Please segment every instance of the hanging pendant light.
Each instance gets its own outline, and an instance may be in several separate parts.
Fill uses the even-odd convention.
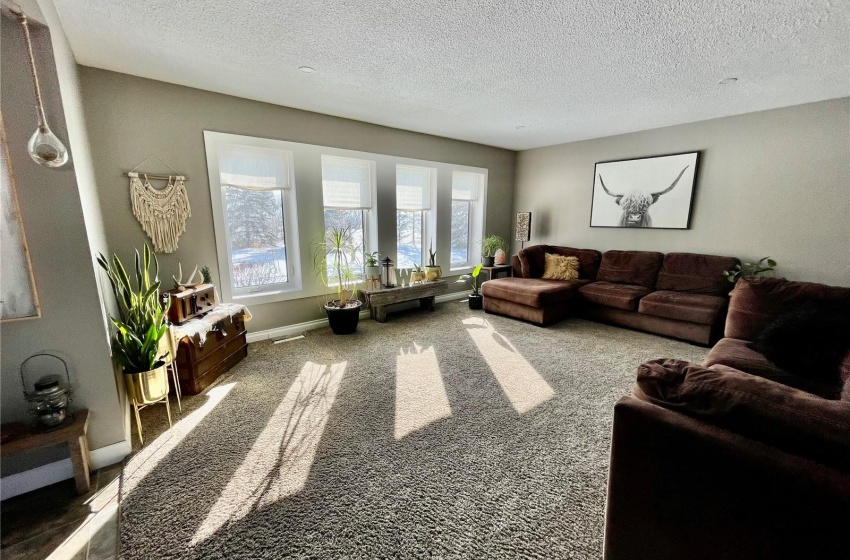
[[[28,51],[31,72],[37,105],[38,127],[27,144],[28,151],[32,159],[38,164],[53,168],[58,168],[68,162],[69,155],[66,147],[50,129],[47,123],[35,63],[27,16],[21,12],[18,16],[22,28]]]

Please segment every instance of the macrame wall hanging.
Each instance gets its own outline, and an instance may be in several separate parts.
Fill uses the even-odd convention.
[[[152,241],[156,253],[173,253],[178,247],[178,241],[181,234],[186,231],[186,221],[192,215],[185,183],[188,179],[157,157],[157,159],[174,171],[176,175],[160,175],[137,173],[136,169],[155,156],[151,156],[126,174],[130,179],[130,193],[134,215]],[[150,179],[168,181],[163,189],[154,188],[150,183]]]

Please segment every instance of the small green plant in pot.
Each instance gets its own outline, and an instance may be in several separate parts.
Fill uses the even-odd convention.
[[[776,261],[768,257],[765,257],[754,263],[750,262],[736,265],[732,270],[724,271],[724,274],[729,282],[736,283],[739,278],[754,278],[772,273],[777,265]]]
[[[429,265],[425,266],[425,271],[426,277],[428,281],[435,281],[439,279],[442,275],[442,271],[440,266],[436,264],[436,251],[433,250],[433,242],[432,240],[429,246]]]
[[[366,278],[371,279],[380,278],[381,274],[380,255],[376,250],[375,252],[365,254],[365,261],[366,259],[365,268]]]
[[[161,304],[159,289],[161,284],[158,278],[158,261],[146,243],[141,256],[136,249],[135,256],[135,286],[131,281],[125,267],[114,253],[111,263],[101,253],[96,260],[107,273],[119,308],[119,317],[110,317],[116,331],[111,338],[112,356],[121,367],[129,398],[139,405],[157,402],[166,396],[169,390],[164,359],[165,353],[160,351],[160,342],[167,333],[166,314],[169,303]],[[150,271],[152,265],[154,270],[151,278]]]
[[[335,334],[351,334],[356,332],[362,302],[356,299],[349,299],[349,292],[354,290],[358,281],[356,271],[358,267],[356,247],[350,229],[333,227],[325,235],[314,242],[313,260],[314,270],[325,286],[329,288],[335,288],[337,299],[325,302],[323,306],[328,316],[330,327]]]
[[[495,256],[498,250],[502,249],[503,250],[505,246],[505,241],[499,235],[491,235],[483,238],[482,241],[482,264],[486,267],[492,267],[495,263]]]
[[[472,291],[468,298],[469,304],[469,308],[475,310],[482,309],[483,305],[483,297],[479,292],[479,286],[478,279],[482,266],[480,263],[473,270],[470,274],[460,276],[455,283],[459,283],[468,284]]]

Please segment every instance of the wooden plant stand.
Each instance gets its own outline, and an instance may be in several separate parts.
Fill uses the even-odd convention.
[[[91,487],[90,476],[90,457],[87,436],[89,414],[88,410],[73,411],[73,421],[51,431],[45,432],[35,427],[27,427],[21,435],[0,445],[0,458],[5,458],[26,452],[62,443],[68,443],[76,487],[78,494],[84,494],[90,491]]]
[[[449,283],[445,280],[430,281],[405,287],[388,288],[377,290],[364,290],[363,293],[370,308],[370,315],[372,319],[382,323],[386,322],[386,306],[409,301],[419,300],[421,308],[433,311],[436,296],[447,292]]]

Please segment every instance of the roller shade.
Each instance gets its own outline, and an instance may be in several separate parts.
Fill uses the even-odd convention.
[[[429,210],[431,206],[431,188],[435,171],[431,168],[397,165],[397,210],[406,211],[418,211]]]
[[[289,183],[289,161],[285,152],[244,146],[224,145],[219,148],[218,156],[221,187],[233,187],[251,190],[288,190],[292,187]]]
[[[371,209],[372,175],[372,162],[364,160],[322,155],[323,202],[325,208],[344,209]]]
[[[454,171],[452,175],[452,201],[474,201],[478,200],[480,190],[480,186],[483,181],[483,175],[478,173]]]

